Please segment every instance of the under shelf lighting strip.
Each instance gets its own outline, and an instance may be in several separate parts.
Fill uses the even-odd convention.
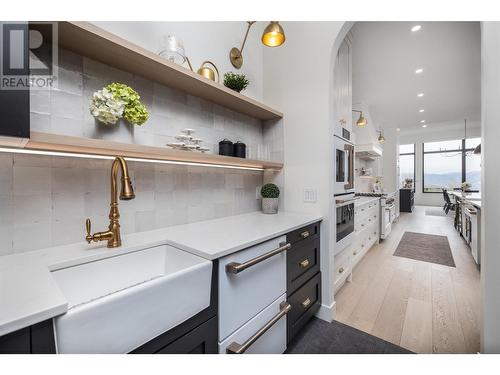
[[[29,154],[51,156],[67,157],[84,158],[99,159],[112,160],[116,157],[94,154],[77,153],[65,152],[49,151],[35,150],[16,148],[0,147],[0,152],[7,153]],[[165,164],[182,165],[202,167],[222,168],[229,169],[263,171],[265,168],[255,167],[235,166],[204,163],[188,162],[174,161],[155,159],[138,158],[130,157],[124,157],[128,161],[139,162],[156,163]]]

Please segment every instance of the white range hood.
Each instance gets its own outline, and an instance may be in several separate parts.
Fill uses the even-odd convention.
[[[381,157],[383,152],[382,148],[379,145],[372,143],[368,144],[363,144],[357,145],[355,146],[355,150],[356,156],[357,156],[363,159],[372,159],[376,158]]]

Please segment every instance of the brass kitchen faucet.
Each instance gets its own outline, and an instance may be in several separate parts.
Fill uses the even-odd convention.
[[[130,200],[135,198],[135,196],[129,175],[126,160],[122,157],[116,157],[113,162],[111,170],[111,200],[109,217],[110,221],[108,230],[103,232],[97,232],[91,235],[91,222],[89,218],[86,219],[86,240],[90,245],[91,241],[95,242],[108,240],[107,247],[112,248],[121,247],[121,242],[120,227],[119,220],[120,216],[118,208],[117,185],[118,166],[121,170],[121,185],[120,200]]]

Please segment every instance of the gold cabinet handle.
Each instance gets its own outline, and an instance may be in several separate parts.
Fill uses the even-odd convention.
[[[310,232],[309,231],[305,231],[301,233],[300,236],[304,239],[310,236]]]
[[[344,268],[342,267],[341,267],[338,272],[339,272],[339,274],[343,273],[344,272]]]
[[[285,301],[280,304],[280,312],[276,315],[261,328],[252,336],[242,344],[236,342],[232,342],[226,349],[226,354],[242,354],[246,352],[250,347],[256,341],[267,331],[291,310],[291,305]]]
[[[225,266],[226,273],[236,274],[273,256],[288,250],[292,247],[290,243],[282,243],[279,247],[267,253],[252,259],[244,263],[231,262]]]
[[[311,302],[310,298],[308,298],[302,302],[301,305],[304,309],[308,308],[311,303]]]
[[[306,260],[301,261],[299,264],[301,268],[307,268],[309,265],[310,264],[309,259],[304,259]]]

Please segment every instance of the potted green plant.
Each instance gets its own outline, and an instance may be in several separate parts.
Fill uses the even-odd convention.
[[[249,85],[249,81],[248,80],[244,74],[237,74],[232,72],[228,72],[224,74],[224,85],[232,90],[237,92],[241,92],[243,90]]]
[[[278,186],[272,183],[268,183],[263,185],[261,189],[262,203],[262,210],[264,214],[276,214],[278,211],[278,200],[280,192]]]

